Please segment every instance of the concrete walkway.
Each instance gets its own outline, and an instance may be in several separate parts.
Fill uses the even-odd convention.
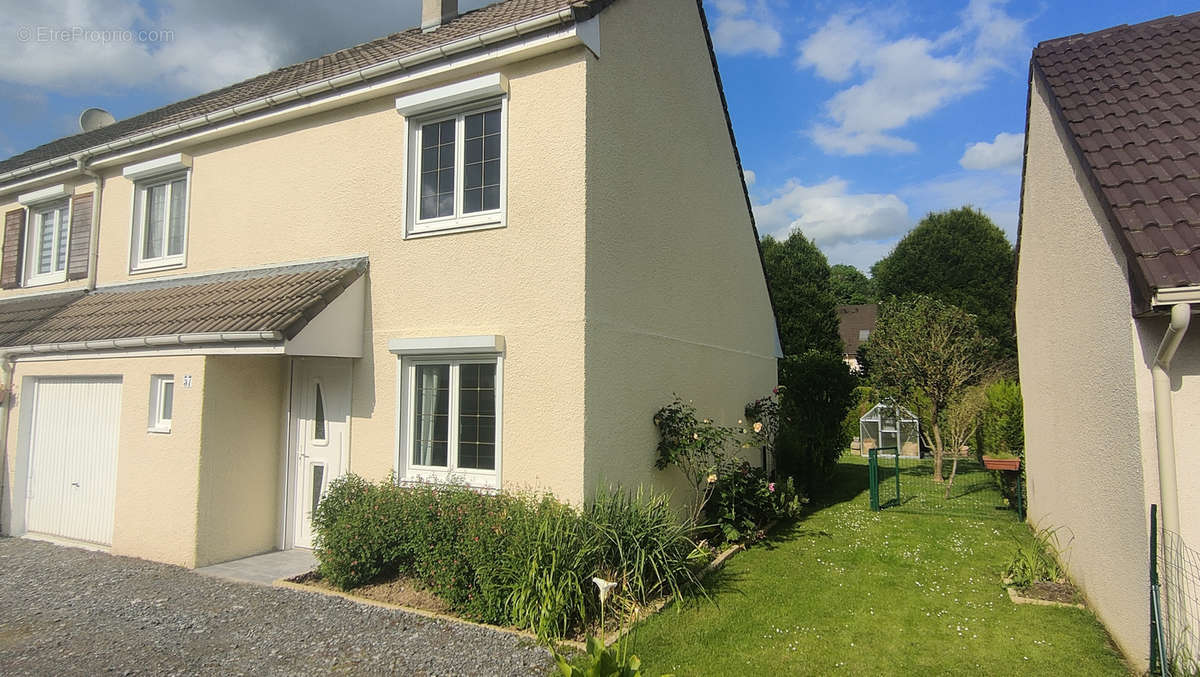
[[[288,578],[314,570],[317,566],[317,562],[311,550],[297,548],[295,549],[271,552],[210,566],[195,569],[195,573],[236,581],[268,585],[281,578]]]

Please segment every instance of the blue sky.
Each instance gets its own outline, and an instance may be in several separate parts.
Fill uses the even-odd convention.
[[[1015,240],[1029,55],[1037,41],[1192,11],[1195,5],[1171,0],[1066,2],[975,0],[862,2],[763,0],[706,0],[722,74],[761,233],[783,237],[797,227],[814,239],[833,263],[850,263],[866,270],[927,212],[971,204],[984,210]],[[107,108],[119,119],[285,65],[416,24],[418,0],[361,0],[337,3],[224,0],[207,1],[72,0],[64,3],[17,3],[0,13],[0,155],[5,157],[75,131],[78,113],[91,105]],[[487,0],[460,0],[464,10],[487,4]]]

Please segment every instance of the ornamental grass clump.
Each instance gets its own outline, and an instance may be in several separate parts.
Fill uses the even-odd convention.
[[[665,497],[647,492],[629,493],[605,489],[582,511],[544,494],[481,493],[465,487],[441,485],[398,486],[392,479],[374,484],[352,474],[335,480],[313,517],[319,573],[334,586],[347,590],[397,573],[415,580],[447,603],[454,612],[473,620],[528,629],[545,638],[562,637],[582,629],[597,617],[598,602],[591,579],[599,575],[618,578],[623,608],[648,604],[658,597],[684,594],[700,587],[692,567],[696,549],[690,538],[692,527],[672,513]]]

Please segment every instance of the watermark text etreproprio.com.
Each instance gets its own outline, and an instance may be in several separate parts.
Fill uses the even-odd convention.
[[[89,28],[80,26],[58,27],[39,25],[25,25],[17,28],[16,37],[19,42],[60,43],[82,42],[103,43],[151,43],[172,42],[176,36],[173,29],[125,29]]]

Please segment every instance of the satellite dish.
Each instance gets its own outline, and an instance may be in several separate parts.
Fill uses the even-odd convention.
[[[88,108],[81,113],[79,119],[79,125],[82,132],[89,132],[113,124],[116,120],[108,111],[98,108]]]

